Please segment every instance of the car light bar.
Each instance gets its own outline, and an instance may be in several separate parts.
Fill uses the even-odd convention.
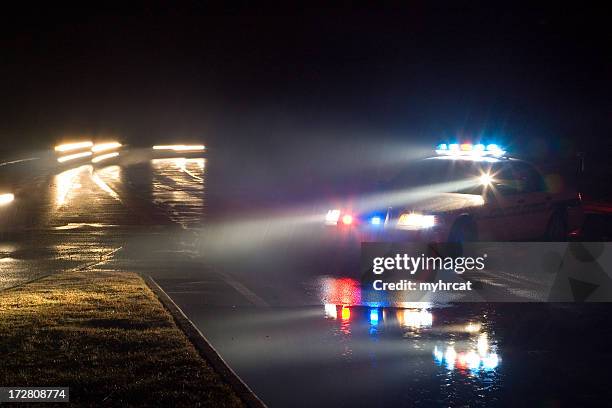
[[[506,151],[496,144],[491,144],[485,145],[481,143],[477,144],[467,143],[453,143],[449,144],[443,143],[437,146],[436,152],[438,155],[459,156],[490,156],[499,157],[505,154]]]

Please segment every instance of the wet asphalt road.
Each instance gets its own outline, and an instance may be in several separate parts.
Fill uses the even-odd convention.
[[[211,341],[223,357],[269,406],[385,406],[596,405],[612,396],[607,383],[612,337],[608,305],[478,304],[454,306],[395,304],[402,307],[381,307],[364,303],[353,272],[328,266],[333,253],[319,235],[308,205],[268,212],[232,189],[232,180],[213,180],[214,157],[154,158],[135,152],[114,163],[57,168],[40,164],[36,176],[22,177],[17,185],[15,203],[0,209],[0,288],[7,288],[52,273],[75,268],[84,270],[100,261],[116,269],[150,274]],[[489,277],[502,287],[507,276]]]

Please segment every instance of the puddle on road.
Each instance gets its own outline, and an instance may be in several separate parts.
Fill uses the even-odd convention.
[[[447,309],[405,309],[327,304],[320,307],[290,308],[267,310],[253,308],[217,309],[217,313],[197,322],[223,356],[269,406],[451,406],[461,405],[482,406],[498,399],[504,376],[504,363],[512,357],[504,355],[497,338],[494,326],[487,317],[486,310],[474,311],[465,316]]]
[[[152,186],[152,199],[154,203],[166,209],[170,219],[185,228],[189,228],[201,224],[205,213],[205,206],[204,193],[205,181],[204,176],[205,158],[164,158],[151,160],[153,173]]]
[[[201,292],[176,291],[172,297],[204,332],[223,357],[269,406],[378,406],[492,406],[527,405],[550,406],[587,400],[600,401],[612,396],[608,383],[607,368],[612,362],[609,344],[612,339],[612,330],[602,331],[601,327],[611,327],[612,319],[604,305],[510,304],[471,303],[438,305],[427,302],[373,302],[360,290],[358,281],[346,278],[337,279],[327,277],[320,279],[320,306],[259,308],[240,306],[230,307],[210,306],[202,307]]]
[[[223,357],[269,406],[369,406],[374,407],[405,406],[557,406],[582,401],[603,401],[610,397],[607,368],[612,361],[608,345],[612,335],[609,330],[603,333],[600,327],[608,327],[611,321],[605,306],[591,305],[509,304],[456,304],[441,308],[396,308],[328,304],[315,307],[277,308],[266,309],[251,307],[212,307],[190,314]],[[188,310],[187,300],[198,295],[186,293],[174,295],[178,304]]]
[[[8,243],[4,243],[0,242],[0,258],[4,257],[8,257],[18,250],[18,246],[16,244]]]
[[[80,180],[85,175],[89,176],[92,170],[92,166],[87,165],[67,170],[55,176],[53,185],[54,189],[53,193],[55,198],[56,208],[59,209],[69,202],[74,192],[79,190],[82,186]]]
[[[150,237],[150,226],[176,224],[187,228],[201,224],[205,211],[205,158],[172,158],[150,160],[125,166],[115,165],[104,166],[80,165],[70,168],[63,167],[59,173],[32,185],[22,193],[22,197],[29,197],[30,206],[19,206],[19,215],[28,222],[26,229],[16,221],[9,240],[0,244],[0,289],[37,278],[43,274],[53,273],[85,263],[96,261],[113,249],[125,244],[137,228],[144,226]],[[153,212],[152,207],[160,207],[162,211]],[[186,254],[190,248],[184,248]],[[141,167],[145,172],[139,173]]]

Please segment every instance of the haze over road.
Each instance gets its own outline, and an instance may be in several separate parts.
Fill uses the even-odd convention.
[[[347,247],[327,247],[319,234],[318,205],[308,204],[272,211],[249,200],[248,194],[233,189],[232,179],[224,180],[222,168],[214,170],[215,157],[162,158],[134,152],[104,166],[87,164],[58,168],[47,163],[31,163],[36,170],[15,174],[15,202],[0,209],[0,288],[8,288],[54,272],[76,268],[84,270],[100,261],[108,268],[151,274],[202,331],[236,371],[269,406],[408,405],[477,405],[506,404],[525,398],[547,403],[609,392],[606,373],[610,357],[606,351],[611,335],[583,336],[591,328],[610,327],[607,315],[600,306],[474,304],[457,306],[425,304],[393,304],[389,307],[366,303],[356,280],[358,274],[334,262],[333,255]],[[501,275],[487,277],[502,288],[514,277]],[[541,374],[549,371],[560,373],[554,383]],[[584,393],[567,395],[568,389]],[[581,387],[570,383],[583,380]]]

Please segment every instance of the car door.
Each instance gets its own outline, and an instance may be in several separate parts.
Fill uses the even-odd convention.
[[[525,162],[518,161],[510,163],[517,190],[516,201],[518,205],[517,212],[518,218],[516,221],[521,224],[517,230],[517,237],[513,239],[525,240],[537,238],[541,238],[545,234],[551,214],[551,194],[546,191],[546,186],[543,178],[537,169],[533,166]]]
[[[520,225],[517,225],[517,213],[520,200],[513,171],[508,163],[497,163],[485,171],[492,176],[492,183],[484,190],[485,204],[480,212],[478,223],[479,238],[483,240],[498,241],[504,241],[517,239],[521,234]]]

